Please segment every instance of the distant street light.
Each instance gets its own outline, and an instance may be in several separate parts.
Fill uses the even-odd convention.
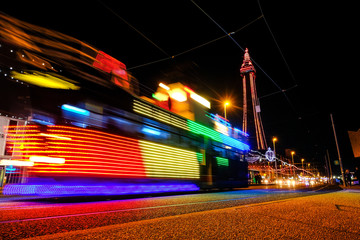
[[[294,179],[295,179],[295,175],[294,162],[294,157],[293,157],[295,153],[295,151],[291,151],[292,163],[292,170]]]
[[[227,119],[227,115],[226,112],[227,106],[231,105],[230,104],[230,102],[226,101],[224,104],[224,115],[225,119]]]
[[[303,161],[304,163],[304,158],[301,159],[303,172],[303,177],[305,175],[304,172]]]
[[[275,143],[277,140],[276,136],[275,138],[274,136],[272,140],[273,142],[274,153],[275,159],[275,170],[276,182],[278,179],[277,167],[276,152]]]

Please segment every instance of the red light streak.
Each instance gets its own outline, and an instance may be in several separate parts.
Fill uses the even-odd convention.
[[[48,126],[47,132],[42,134],[43,140],[46,144],[41,153],[56,158],[63,158],[67,161],[63,164],[53,164],[35,163],[34,167],[29,168],[29,173],[37,175],[52,175],[54,174],[72,176],[89,176],[98,175],[132,177],[145,177],[145,172],[140,151],[139,145],[137,140],[106,133],[99,131],[72,127],[64,126]],[[29,153],[40,153],[37,151],[33,152],[29,149],[21,151],[17,149],[16,151],[26,153],[29,158]],[[55,138],[50,135],[55,134],[63,138]],[[33,135],[38,137],[41,133]]]
[[[199,172],[195,152],[188,151],[164,145],[144,141],[140,144],[138,140],[95,130],[86,129],[67,126],[58,126],[47,126],[46,130],[40,132],[40,128],[35,126],[23,126],[19,129],[13,128],[10,139],[8,137],[8,145],[13,155],[13,159],[27,160],[31,157],[47,157],[55,159],[64,159],[66,163],[46,162],[34,162],[34,166],[28,168],[29,176],[56,176],[105,177],[144,178],[148,177],[165,178],[198,178]]]

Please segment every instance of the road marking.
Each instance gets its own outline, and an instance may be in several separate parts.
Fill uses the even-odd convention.
[[[294,200],[294,198],[288,198],[290,199],[285,199],[270,201],[258,203],[243,205],[236,207],[235,208],[235,209],[239,209],[249,207],[254,207],[259,206],[272,204],[276,203],[280,203],[288,201]],[[296,197],[299,198],[301,197]]]

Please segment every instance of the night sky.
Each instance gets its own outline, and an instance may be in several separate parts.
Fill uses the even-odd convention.
[[[223,115],[222,100],[230,99],[233,105],[241,106],[242,86],[239,70],[243,59],[243,49],[248,48],[257,72],[257,88],[260,99],[262,119],[269,146],[274,135],[279,139],[276,147],[278,153],[284,154],[285,149],[290,148],[296,151],[296,162],[303,158],[309,162],[314,162],[319,168],[323,168],[325,150],[328,149],[332,160],[338,159],[329,114],[333,112],[344,167],[353,170],[354,165],[360,165],[359,159],[354,159],[346,130],[357,130],[360,126],[358,110],[357,78],[358,47],[355,43],[358,37],[355,11],[356,7],[338,2],[322,4],[311,1],[260,1],[262,13],[258,1],[214,1],[196,0],[197,7],[192,1],[128,1],[130,2],[102,0],[103,1],[82,1],[83,5],[73,5],[71,1],[13,1],[0,5],[0,11],[22,20],[70,35],[99,49],[122,61],[145,90],[145,86],[155,90],[158,83],[184,82],[201,95],[213,100],[213,110]],[[241,126],[241,109],[228,107],[227,115],[233,124]],[[225,35],[224,30],[228,33],[235,32],[231,35],[234,41]],[[206,43],[203,47],[192,49]],[[335,170],[340,167],[332,166]]]

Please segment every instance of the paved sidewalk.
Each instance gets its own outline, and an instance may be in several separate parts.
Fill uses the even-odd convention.
[[[347,187],[341,186],[342,189],[347,190],[356,190],[354,191],[359,190],[360,192],[360,185],[352,185],[351,187]]]

